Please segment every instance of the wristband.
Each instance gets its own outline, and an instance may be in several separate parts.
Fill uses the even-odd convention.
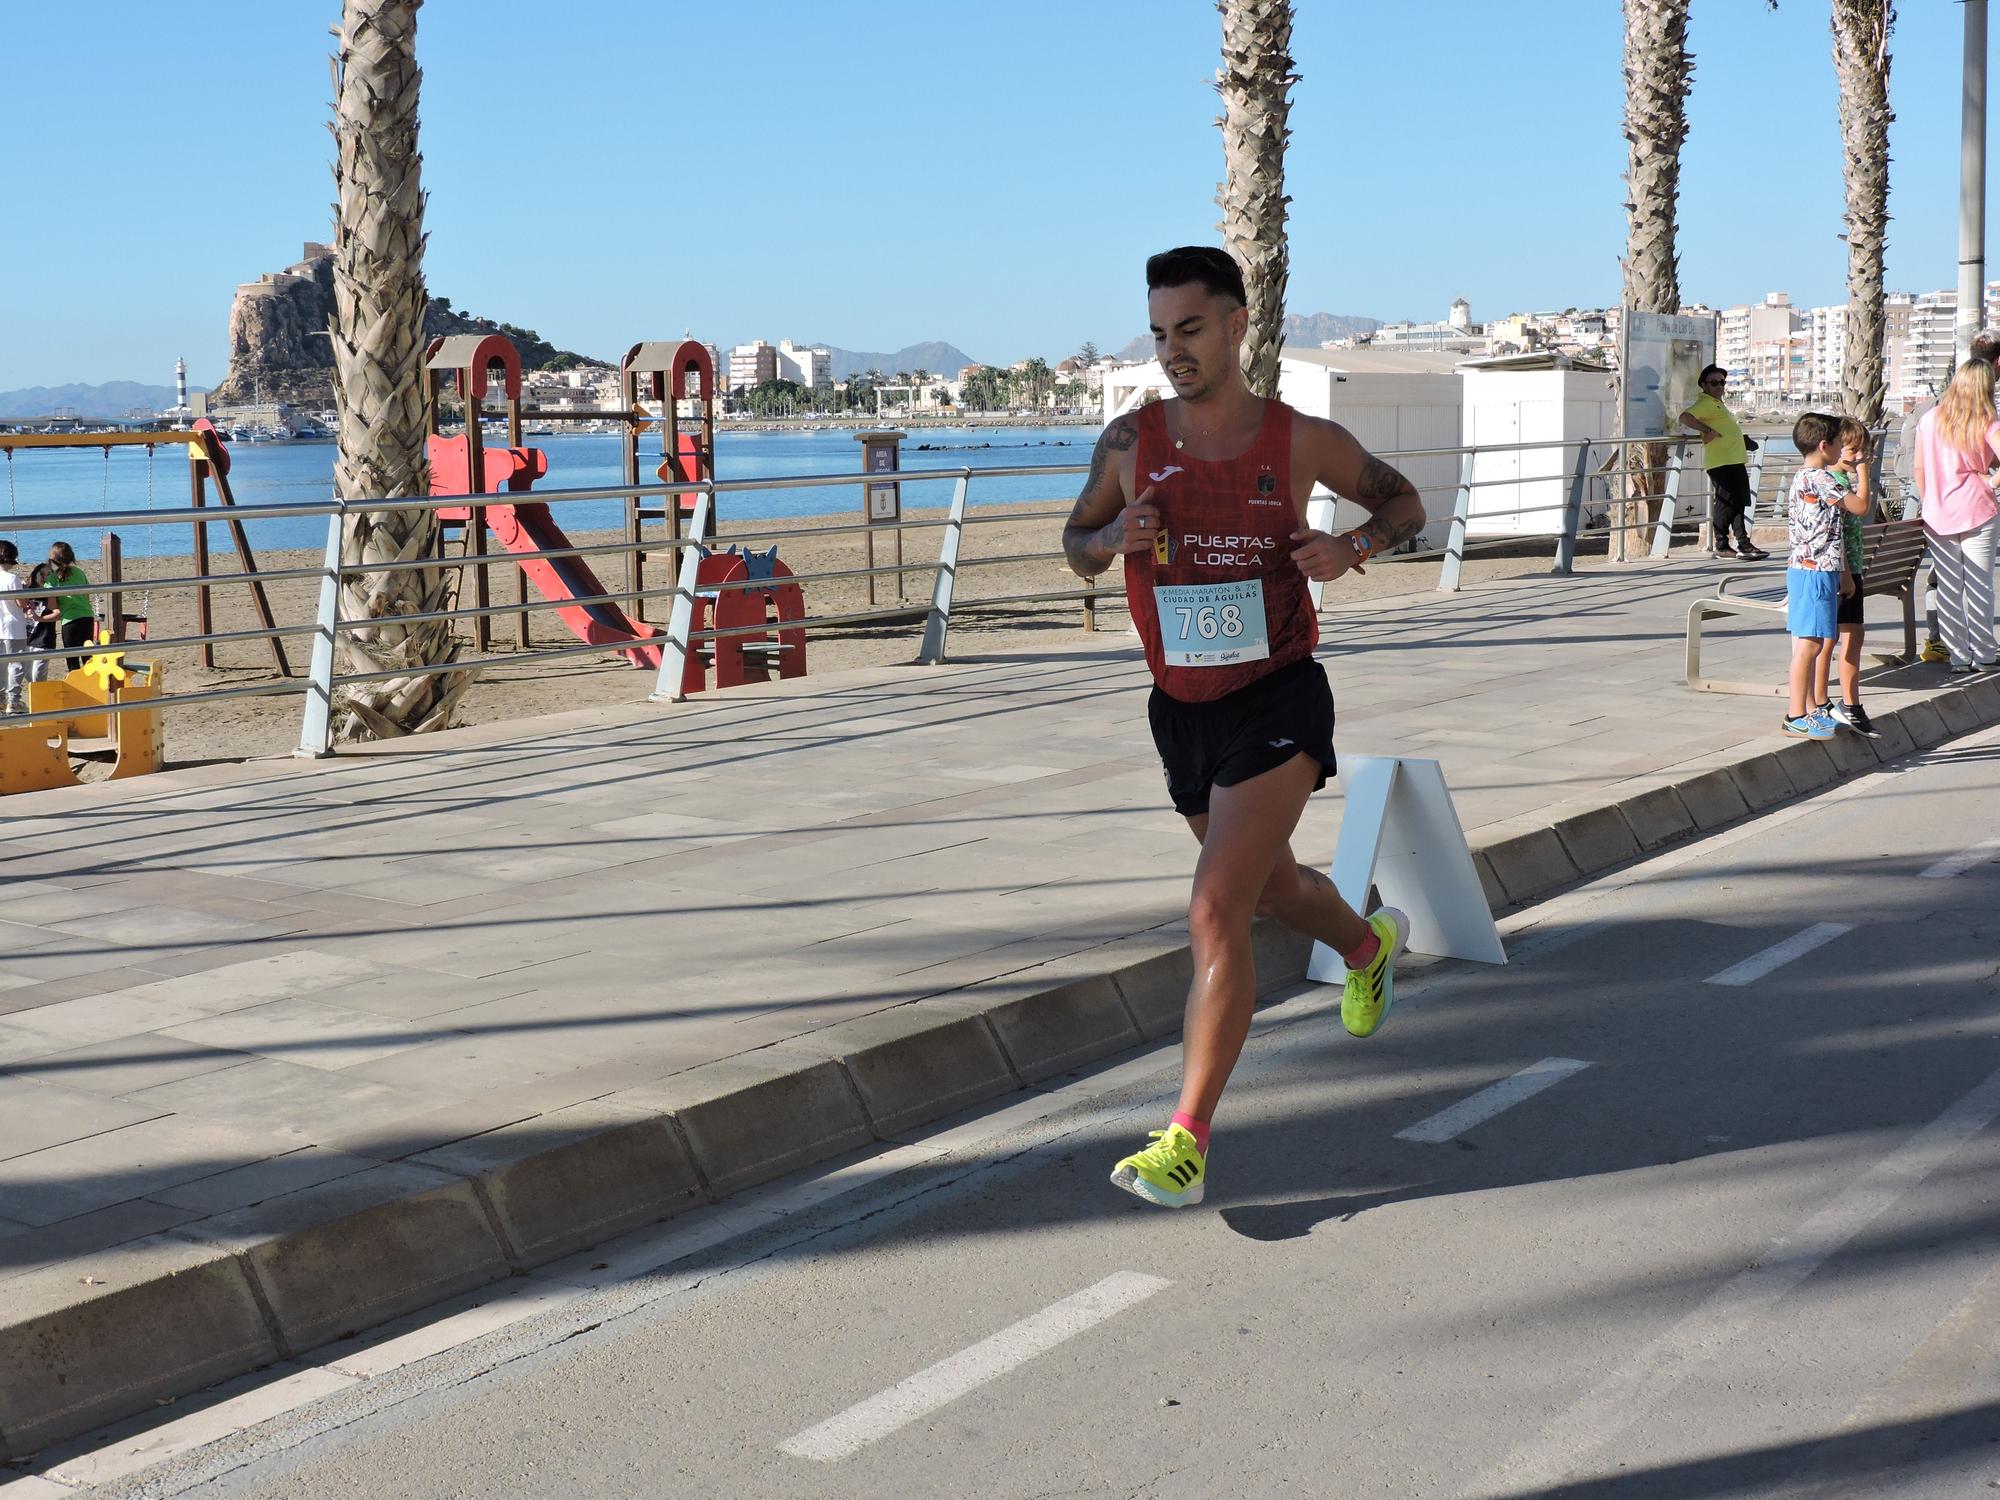
[[[1364,561],[1371,556],[1374,549],[1373,537],[1362,531],[1352,531],[1346,534],[1346,539]]]

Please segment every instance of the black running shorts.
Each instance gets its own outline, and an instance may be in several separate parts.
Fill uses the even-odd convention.
[[[1854,592],[1850,595],[1843,596],[1838,599],[1836,618],[1837,625],[1864,625],[1864,601],[1861,593],[1864,583],[1863,576],[1857,571],[1853,576]]]
[[[1149,719],[1175,810],[1189,818],[1208,812],[1211,787],[1234,785],[1268,772],[1303,752],[1320,763],[1316,791],[1337,770],[1332,740],[1335,719],[1334,702],[1323,667],[1311,656],[1281,668],[1235,692],[1208,702],[1190,703],[1171,698],[1155,685],[1149,703]]]

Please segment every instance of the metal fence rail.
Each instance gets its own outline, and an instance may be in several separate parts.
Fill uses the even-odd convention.
[[[328,524],[321,566],[95,583],[28,591],[34,597],[224,587],[239,583],[318,580],[320,600],[312,622],[199,633],[121,646],[129,654],[303,636],[313,641],[306,678],[162,695],[131,708],[170,709],[247,697],[300,695],[304,700],[297,754],[331,754],[333,720],[342,688],[367,682],[524,666],[655,646],[662,654],[651,695],[654,701],[680,701],[689,656],[719,640],[774,633],[779,624],[693,629],[697,598],[765,586],[762,579],[696,586],[701,549],[717,541],[717,500],[737,492],[857,487],[875,475],[843,473],[534,491],[527,499],[553,507],[643,498],[694,497],[694,515],[684,536],[364,563],[342,560],[342,537],[350,518],[387,512],[465,507],[466,496],[428,496],[231,507],[226,519],[246,522],[323,517]],[[1438,589],[1457,590],[1467,552],[1553,537],[1556,574],[1571,573],[1580,534],[1652,533],[1651,555],[1665,556],[1676,526],[1690,455],[1700,452],[1691,439],[1574,439],[1560,441],[1388,450],[1377,455],[1389,462],[1456,456],[1460,461],[1457,482],[1421,486],[1427,499],[1451,497],[1444,546],[1396,554],[1398,562],[1440,561]],[[671,587],[609,590],[559,601],[534,600],[433,610],[394,618],[397,623],[449,622],[567,607],[671,601],[664,633],[637,641],[568,645],[410,668],[340,671],[340,639],[383,623],[344,615],[340,604],[348,584],[370,575],[413,570],[512,567],[525,562],[630,554],[636,548],[675,555]],[[731,526],[731,543],[937,530],[941,541],[935,559],[798,574],[798,586],[931,573],[931,596],[885,607],[805,616],[782,627],[808,630],[923,623],[919,662],[944,661],[952,616],[998,609],[1075,605],[1090,630],[1101,607],[1123,607],[1123,590],[1090,580],[1071,588],[960,596],[962,578],[1005,563],[1061,563],[1059,549],[975,557],[962,555],[967,528],[1017,521],[1060,523],[1068,507],[975,511],[971,501],[977,481],[1027,477],[1047,479],[1057,500],[1089,467],[1088,463],[898,471],[898,483],[951,482],[953,495],[944,513],[883,523]],[[218,522],[215,508],[22,515],[7,524],[17,532]],[[1618,520],[1612,485],[1622,472],[1658,494],[1631,497],[1660,505],[1658,520]],[[1561,499],[1500,510],[1477,505],[1479,492],[1534,485],[1559,486]],[[1487,523],[1532,515],[1560,515],[1554,529],[1492,534]],[[1541,472],[1482,475],[1480,460],[1508,455]],[[1335,499],[1322,493],[1309,506],[1308,525],[1333,529]],[[1790,477],[1782,460],[1765,470],[1760,450],[1756,492]],[[67,711],[8,718],[17,726],[72,717]],[[1665,465],[1628,453],[1632,447],[1669,449]],[[75,647],[25,654],[32,661],[87,654]],[[1603,522],[1586,528],[1586,513],[1602,508]]]

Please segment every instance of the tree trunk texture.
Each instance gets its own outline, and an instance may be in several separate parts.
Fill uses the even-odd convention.
[[[1832,7],[1833,58],[1839,86],[1839,108],[1845,192],[1845,236],[1848,246],[1846,346],[1842,376],[1844,410],[1873,427],[1882,417],[1886,392],[1884,364],[1884,261],[1886,244],[1888,177],[1888,126],[1895,117],[1889,105],[1890,37],[1896,16],[1890,0],[1834,0]]]
[[[338,428],[334,481],[336,497],[352,500],[421,495],[428,491],[422,392],[424,204],[418,137],[419,70],[414,49],[418,0],[344,0],[335,66],[336,193],[331,333]],[[400,624],[396,617],[446,608],[448,572],[427,568],[353,575],[342,586],[341,616],[380,622],[343,635],[339,643],[342,673],[397,671],[452,662],[457,650],[447,620]],[[342,740],[386,738],[443,727],[470,673],[401,676],[344,686],[337,694],[335,733]],[[350,515],[343,520],[341,558],[346,567],[436,556],[437,520],[429,509]]]
[[[1691,88],[1693,59],[1686,46],[1689,0],[1624,0],[1624,135],[1628,142],[1627,198],[1628,236],[1623,263],[1623,303],[1627,308],[1654,313],[1676,313],[1681,304],[1678,276],[1677,224],[1680,154],[1688,132],[1685,103]],[[1649,523],[1658,523],[1668,454],[1665,445],[1647,445],[1643,450],[1626,449],[1629,493],[1643,498]],[[1637,506],[1622,507],[1621,525],[1636,525]],[[1616,554],[1623,557],[1626,532],[1619,532]]]
[[[1284,180],[1290,89],[1297,80],[1290,51],[1293,16],[1292,0],[1219,0],[1223,34],[1222,61],[1216,82],[1226,110],[1220,120],[1227,176],[1217,195],[1226,247],[1244,268],[1250,317],[1242,358],[1249,386],[1260,396],[1277,396],[1288,278],[1287,207]]]

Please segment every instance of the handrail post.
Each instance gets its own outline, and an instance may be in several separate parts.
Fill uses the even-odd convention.
[[[324,758],[333,754],[331,701],[337,646],[336,636],[343,580],[342,562],[343,514],[339,510],[329,515],[326,546],[299,744],[294,753],[297,758]]]
[[[1476,469],[1476,446],[1468,446],[1461,462],[1460,483],[1455,495],[1452,521],[1437,587],[1437,591],[1454,592],[1459,591],[1469,520],[1472,487]]]
[[[1679,489],[1684,471],[1684,445],[1676,444],[1670,458],[1659,520],[1657,524],[1650,554],[1653,558],[1665,558],[1669,555],[1673,527],[1675,522]]]
[[[1576,544],[1581,522],[1585,487],[1587,483],[1592,442],[1587,439],[1580,439],[1577,459],[1563,513],[1563,528],[1552,573],[1567,576],[1573,573]]]
[[[965,468],[956,482],[942,541],[934,582],[932,603],[927,617],[918,662],[927,665],[938,665],[944,662],[950,612],[953,598],[971,471]],[[1086,605],[1086,629],[1091,628],[1091,607]]]
[[[649,701],[660,703],[685,702],[684,681],[691,645],[697,576],[701,559],[699,548],[709,540],[714,506],[713,487],[703,490],[682,545],[677,548],[675,582],[667,633],[662,647],[660,668]]]
[[[1315,494],[1309,497],[1306,515],[1306,524],[1309,529],[1331,534],[1336,516],[1336,500],[1330,493],[1325,495]],[[1323,608],[1323,598],[1326,586],[1322,581],[1311,581],[1308,585],[1309,597],[1315,612]]]

